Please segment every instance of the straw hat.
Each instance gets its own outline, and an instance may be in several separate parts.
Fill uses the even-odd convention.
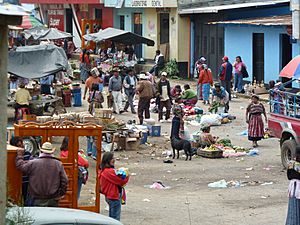
[[[167,76],[167,71],[166,73],[165,71],[161,73],[161,76]]]
[[[142,72],[139,76],[140,79],[143,80],[147,80],[149,78],[143,73]]]
[[[50,154],[54,153],[55,149],[50,142],[45,142],[42,146],[40,150],[41,150],[41,152]]]

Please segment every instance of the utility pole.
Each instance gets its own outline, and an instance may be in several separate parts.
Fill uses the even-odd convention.
[[[0,20],[1,21],[0,26],[0,81],[1,79],[0,86],[0,128],[1,126],[0,133],[0,160],[1,158],[0,169],[1,173],[0,174],[0,224],[5,224],[6,200],[6,192],[7,162],[6,137],[7,115],[7,65],[8,43],[8,25],[1,23],[4,21]]]
[[[8,25],[20,25],[22,22],[22,15],[25,15],[27,13],[15,10],[13,4],[9,9],[1,4],[0,5],[0,160],[1,158],[0,169],[1,173],[0,174],[0,225],[5,224],[6,205],[7,197],[7,184],[6,186],[7,178],[7,148],[6,143],[7,135],[6,131],[7,123],[7,93],[8,89],[7,78],[8,39]]]
[[[300,0],[291,0],[290,3],[290,9],[292,12],[292,32],[293,38],[299,40],[300,38]]]

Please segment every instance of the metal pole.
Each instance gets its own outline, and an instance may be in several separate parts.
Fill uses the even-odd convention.
[[[1,126],[0,135],[0,160],[1,158],[0,169],[1,173],[0,174],[0,224],[5,224],[6,200],[7,199],[6,195],[7,165],[7,159],[6,140],[7,112],[7,66],[8,44],[8,25],[0,25],[0,81],[1,79],[0,86],[0,105],[3,107],[0,107],[0,128]]]

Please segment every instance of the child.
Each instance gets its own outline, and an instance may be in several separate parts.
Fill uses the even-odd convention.
[[[92,84],[92,89],[89,94],[89,97],[88,102],[90,103],[89,108],[89,112],[92,114],[94,112],[94,108],[102,108],[102,104],[104,101],[103,95],[102,94],[99,90],[99,84]]]
[[[117,175],[115,168],[114,170],[114,165],[115,161],[113,153],[109,152],[105,152],[103,155],[98,176],[98,177],[100,181],[101,189],[101,193],[105,195],[106,202],[108,203],[109,207],[109,217],[113,218],[117,220],[120,220],[121,209],[122,187],[127,184],[129,178],[127,175],[123,180],[122,177]]]
[[[207,126],[205,125],[201,128],[202,132],[200,136],[201,141],[201,145],[203,148],[205,147],[212,146],[210,145],[215,144],[218,138],[217,137],[213,137],[211,133],[210,132],[210,126]]]
[[[172,109],[172,112],[174,116],[175,118],[176,116],[175,120],[179,120],[180,127],[179,129],[180,133],[179,136],[182,136],[184,133],[184,120],[183,122],[184,113],[183,109],[181,105],[182,105],[182,101],[181,97],[179,97],[175,99],[175,102]]]

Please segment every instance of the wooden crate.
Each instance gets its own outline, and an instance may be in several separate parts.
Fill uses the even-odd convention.
[[[113,111],[111,109],[107,109],[97,108],[95,110],[94,116],[98,118],[104,118],[111,119],[112,117]]]

